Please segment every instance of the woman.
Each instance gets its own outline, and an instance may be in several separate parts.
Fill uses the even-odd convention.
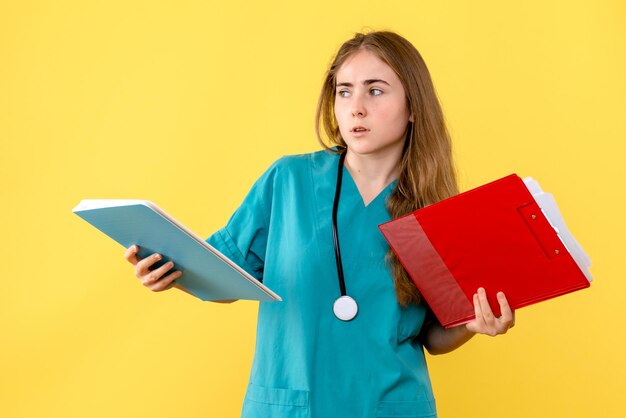
[[[482,288],[474,296],[476,319],[465,325],[445,330],[429,312],[418,291],[391,252],[377,225],[457,193],[448,134],[429,73],[418,51],[407,40],[391,32],[360,33],[342,45],[328,71],[317,109],[317,135],[325,149],[311,154],[280,158],[261,176],[226,226],[206,240],[283,297],[283,303],[260,303],[255,356],[242,413],[243,417],[436,417],[436,409],[423,351],[423,346],[432,354],[446,353],[462,345],[476,333],[493,335],[505,333],[513,324],[514,316],[503,294],[498,294],[502,316],[495,319]],[[181,273],[172,270],[172,263],[150,272],[159,255],[137,260],[135,245],[126,251],[126,257],[135,267],[135,273],[151,291],[170,289]],[[328,136],[331,148],[322,141],[320,126]]]

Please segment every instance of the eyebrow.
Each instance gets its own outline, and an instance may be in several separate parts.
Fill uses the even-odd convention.
[[[381,79],[367,79],[362,82],[363,85],[370,85],[376,83],[383,83],[389,86],[391,85],[385,81]],[[342,82],[337,84],[336,87],[344,86],[347,87],[351,87],[355,86],[351,83],[346,82]]]

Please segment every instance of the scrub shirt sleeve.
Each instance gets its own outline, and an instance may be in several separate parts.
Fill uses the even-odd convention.
[[[274,186],[278,162],[276,162],[256,181],[240,206],[231,217],[225,227],[219,230],[209,237],[206,242],[216,248],[258,280],[262,282],[263,278],[264,263],[268,238],[269,220],[273,197]]]

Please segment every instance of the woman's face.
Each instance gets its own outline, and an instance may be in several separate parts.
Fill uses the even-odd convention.
[[[407,123],[412,119],[407,104],[406,96],[401,81],[391,67],[390,67],[373,53],[367,50],[360,50],[347,59],[338,70],[336,76],[336,86],[334,111],[341,135],[351,152],[362,155],[382,154],[402,150]]]

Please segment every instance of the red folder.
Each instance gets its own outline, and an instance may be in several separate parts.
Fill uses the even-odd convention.
[[[485,288],[490,306],[497,317],[501,313],[496,297],[498,291],[504,292],[511,307],[515,309],[588,287],[590,283],[567,249],[520,177],[514,174],[436,203],[381,225],[380,229],[426,301],[442,325],[447,328],[474,320],[473,295],[479,287]]]

